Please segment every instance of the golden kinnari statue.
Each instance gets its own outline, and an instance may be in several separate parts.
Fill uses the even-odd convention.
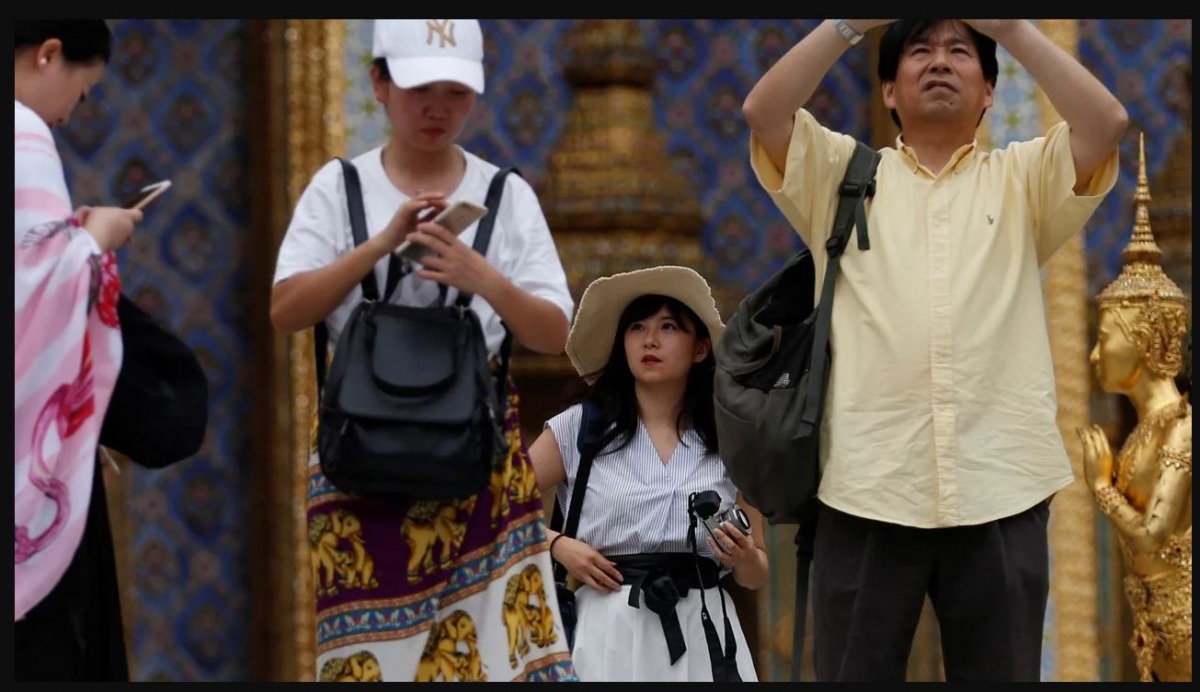
[[[1126,395],[1138,413],[1138,422],[1115,459],[1100,427],[1078,430],[1083,442],[1085,477],[1098,505],[1118,534],[1125,569],[1124,588],[1134,619],[1131,644],[1142,681],[1190,681],[1192,640],[1192,418],[1190,405],[1174,382],[1183,364],[1182,342],[1189,329],[1190,310],[1183,292],[1161,269],[1161,253],[1151,232],[1148,209],[1150,198],[1145,169],[1144,144],[1140,144],[1135,223],[1130,243],[1123,253],[1123,267],[1119,277],[1099,294],[1099,335],[1090,359],[1103,390]]]

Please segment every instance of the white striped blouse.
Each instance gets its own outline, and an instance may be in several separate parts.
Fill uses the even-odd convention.
[[[609,454],[621,441],[611,442],[594,461],[583,502],[583,510],[576,537],[606,556],[669,552],[688,552],[688,498],[691,493],[711,489],[721,496],[723,510],[735,504],[737,491],[717,453],[708,453],[699,435],[689,427],[667,464],[662,462],[645,427],[639,420],[634,436],[621,451]],[[553,432],[563,459],[567,480],[557,488],[557,498],[566,513],[579,466],[579,455],[576,445],[583,406],[577,404],[556,415],[546,424]],[[696,536],[700,554],[713,559],[703,526],[698,525]]]

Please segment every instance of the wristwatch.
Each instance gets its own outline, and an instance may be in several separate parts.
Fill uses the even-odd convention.
[[[834,21],[834,26],[841,36],[846,39],[851,46],[855,45],[864,37],[863,33],[857,31],[847,24],[845,19],[838,19]]]

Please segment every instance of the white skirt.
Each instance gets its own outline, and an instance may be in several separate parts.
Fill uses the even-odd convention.
[[[628,602],[631,587],[625,584],[619,592],[601,593],[582,585],[576,592],[577,623],[572,657],[578,679],[583,682],[634,681],[656,682],[661,681],[713,681],[712,667],[701,617],[701,598],[699,589],[692,589],[675,605],[687,650],[672,666],[660,618],[642,603],[635,610]],[[736,659],[739,674],[744,682],[757,682],[752,653],[748,647],[732,600],[726,594],[725,607],[737,645]],[[724,651],[725,630],[719,590],[715,587],[704,590],[704,599]]]

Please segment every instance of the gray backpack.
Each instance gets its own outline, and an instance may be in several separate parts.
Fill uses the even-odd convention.
[[[818,480],[819,429],[830,365],[828,346],[835,283],[842,255],[856,226],[859,251],[869,250],[864,200],[874,195],[879,154],[860,141],[847,168],[842,184],[832,233],[825,244],[828,260],[819,305],[814,308],[815,266],[809,249],[800,252],[758,289],[743,299],[715,348],[714,404],[719,452],[732,482],[771,524],[799,523],[796,613],[792,679],[798,678],[807,607],[808,571],[811,562]]]

